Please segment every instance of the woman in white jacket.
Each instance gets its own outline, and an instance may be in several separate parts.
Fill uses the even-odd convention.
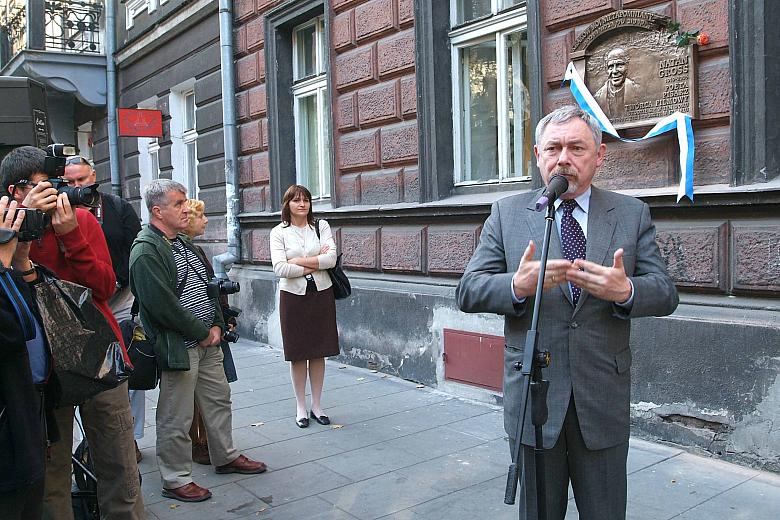
[[[331,424],[328,416],[322,411],[321,400],[325,369],[325,357],[339,355],[339,349],[333,289],[327,269],[334,267],[337,259],[336,247],[328,221],[314,219],[311,204],[311,194],[305,186],[291,185],[285,193],[282,202],[282,222],[270,232],[270,251],[274,272],[280,279],[280,318],[285,360],[291,362],[291,377],[296,398],[296,423],[301,429],[309,426],[309,417],[324,425]],[[305,395],[307,375],[311,386],[311,407],[307,409]]]

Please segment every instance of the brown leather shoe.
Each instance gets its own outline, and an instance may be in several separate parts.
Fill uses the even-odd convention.
[[[163,497],[171,498],[177,500],[185,502],[200,502],[209,499],[212,495],[209,490],[192,482],[190,483],[178,488],[172,489],[163,488],[161,493]]]
[[[236,473],[245,474],[257,474],[265,472],[267,468],[266,464],[260,461],[254,461],[243,455],[238,455],[240,456],[231,463],[221,466],[217,466],[215,470],[218,474]]]
[[[192,458],[193,462],[204,465],[210,465],[211,463],[207,444],[193,443],[192,448]]]

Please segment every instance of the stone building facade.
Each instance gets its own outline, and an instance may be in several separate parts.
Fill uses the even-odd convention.
[[[694,121],[696,143],[695,204],[674,202],[680,173],[674,136],[632,145],[608,139],[609,154],[594,184],[640,197],[651,206],[661,249],[681,293],[682,304],[671,318],[637,320],[633,326],[634,378],[633,409],[635,433],[699,447],[725,457],[780,470],[780,437],[771,426],[780,416],[778,297],[780,293],[777,157],[769,148],[778,140],[766,118],[751,116],[738,95],[766,96],[760,83],[736,82],[734,70],[769,73],[774,66],[762,57],[771,48],[769,21],[775,15],[761,10],[768,32],[760,49],[736,38],[746,25],[759,19],[757,4],[748,9],[728,0],[590,0],[573,4],[556,0],[529,1],[333,0],[290,1],[240,0],[235,3],[235,31],[241,151],[242,261],[230,274],[244,285],[237,302],[244,308],[243,334],[279,346],[277,285],[270,268],[269,231],[279,221],[280,197],[288,185],[310,179],[312,174],[295,170],[315,164],[301,159],[303,115],[296,76],[299,31],[314,19],[322,20],[320,57],[323,61],[325,104],[318,116],[325,128],[319,143],[326,150],[325,171],[331,193],[314,200],[315,213],[332,224],[353,286],[353,296],[337,304],[343,362],[372,367],[468,396],[499,402],[503,323],[499,317],[461,314],[454,305],[454,288],[479,239],[480,229],[495,199],[541,185],[530,154],[532,127],[542,114],[573,100],[561,83],[575,37],[598,17],[623,8],[640,8],[668,16],[686,29],[707,31],[712,41],[698,49],[699,118]],[[756,136],[757,144],[735,144],[745,131]],[[777,114],[776,103],[767,102],[767,114]]]

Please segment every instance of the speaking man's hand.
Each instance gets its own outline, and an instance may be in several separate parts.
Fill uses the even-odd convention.
[[[623,249],[621,248],[614,252],[612,267],[608,267],[580,259],[575,260],[565,276],[568,281],[587,291],[592,295],[604,300],[619,303],[627,302],[631,295],[631,283],[626,275],[623,263]]]
[[[535,249],[535,245],[533,241],[529,241],[528,245],[522,257],[517,270],[513,277],[512,282],[513,289],[517,298],[524,298],[536,294],[536,288],[541,262],[533,260]],[[547,260],[543,289],[545,291],[555,287],[566,281],[566,273],[571,267],[571,263],[564,259]]]

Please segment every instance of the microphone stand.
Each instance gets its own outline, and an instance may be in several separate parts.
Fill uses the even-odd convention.
[[[521,398],[521,408],[515,430],[515,443],[512,449],[512,463],[509,468],[504,503],[510,505],[514,505],[520,468],[520,460],[525,419],[530,395],[531,411],[531,418],[535,433],[535,441],[534,456],[537,510],[537,520],[547,520],[544,451],[542,429],[548,418],[547,397],[549,381],[542,379],[542,369],[550,365],[550,351],[540,351],[538,347],[539,343],[539,336],[537,332],[542,294],[552,228],[554,222],[555,206],[551,201],[547,206],[544,237],[541,252],[540,268],[537,281],[531,325],[527,333],[522,362],[515,363],[514,369],[521,372],[523,378]],[[523,467],[523,472],[527,477],[527,468]]]

